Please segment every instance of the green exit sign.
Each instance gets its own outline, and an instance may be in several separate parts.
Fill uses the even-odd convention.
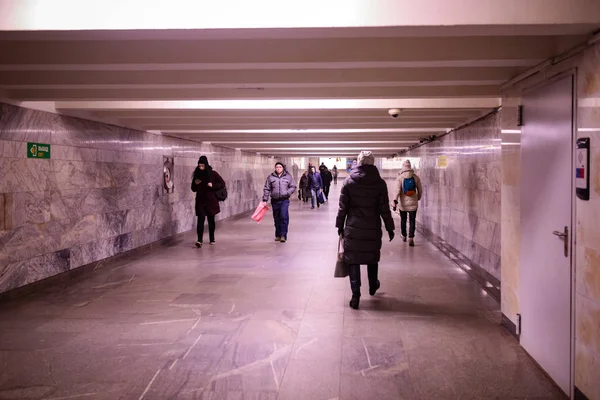
[[[28,142],[27,145],[27,158],[36,158],[49,159],[51,155],[51,144],[34,143]]]

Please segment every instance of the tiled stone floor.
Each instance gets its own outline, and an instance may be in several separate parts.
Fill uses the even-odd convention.
[[[259,226],[247,217],[218,225],[217,245],[196,250],[192,233],[159,250],[121,260],[60,288],[56,287],[0,306],[0,399],[142,399],[348,400],[355,399],[551,399],[562,397],[517,344],[500,326],[498,304],[432,245],[417,237],[417,247],[410,248],[399,240],[384,243],[380,267],[381,289],[375,297],[370,297],[365,286],[359,311],[347,307],[350,294],[348,281],[332,278],[336,250],[335,201],[317,210],[296,201],[291,205],[291,229],[288,243],[274,243],[271,215]],[[338,199],[335,188],[331,199]],[[366,267],[362,279],[366,284]]]

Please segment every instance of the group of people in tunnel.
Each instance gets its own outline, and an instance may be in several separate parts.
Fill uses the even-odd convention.
[[[315,166],[309,165],[308,170],[304,172],[300,180],[299,184],[298,199],[304,202],[308,202],[308,199],[311,199],[311,209],[314,209],[316,203],[317,208],[329,198],[330,187],[332,182],[338,183],[337,182],[338,171],[336,166],[334,166],[331,172],[323,162],[317,171]]]
[[[382,243],[382,227],[386,230],[390,242],[395,238],[395,224],[391,213],[396,210],[400,214],[402,240],[414,247],[414,240],[418,203],[424,194],[420,178],[416,175],[409,160],[404,161],[397,178],[392,200],[390,201],[387,185],[375,164],[375,157],[371,151],[361,151],[355,164],[343,184],[339,200],[339,207],[335,223],[340,239],[343,243],[343,262],[347,269],[352,295],[349,305],[354,309],[358,309],[361,295],[361,278],[360,265],[367,265],[369,292],[371,296],[375,295],[381,284],[378,278],[378,272]],[[210,245],[215,244],[215,216],[220,212],[219,201],[217,194],[225,188],[225,181],[209,164],[206,156],[201,156],[192,177],[191,191],[196,192],[195,212],[198,219],[197,230],[198,239],[195,244],[199,249],[203,245],[204,223],[208,219]],[[270,199],[275,227],[275,241],[286,243],[288,236],[290,199],[297,189],[293,176],[287,171],[284,163],[276,162],[274,171],[267,178],[263,189],[262,204],[265,207]],[[323,163],[317,172],[316,166],[310,166],[300,179],[299,199],[307,203],[310,194],[312,209],[320,207],[319,194],[328,199],[331,182],[337,182],[338,172],[336,166],[330,172]]]

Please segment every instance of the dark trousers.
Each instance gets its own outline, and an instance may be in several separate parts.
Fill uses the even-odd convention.
[[[203,215],[198,216],[197,231],[198,242],[203,242],[203,238],[204,230],[205,219],[208,219],[209,233],[209,238],[210,242],[215,242],[215,231],[216,225],[215,220],[215,216],[209,216],[205,214],[201,214]]]
[[[337,181],[338,177],[336,176],[333,177],[334,183],[335,184],[337,184]]]
[[[275,237],[283,237],[287,239],[288,232],[289,218],[289,199],[279,200],[272,199],[271,203],[273,208],[273,213],[275,229]]]
[[[326,199],[329,200],[330,185],[325,185],[323,189]]]
[[[406,237],[407,235],[406,222],[407,224],[407,215],[409,220],[409,231],[408,238],[414,238],[416,226],[416,218],[417,210],[413,211],[400,211],[401,221],[401,230],[402,236]]]
[[[349,276],[350,284],[353,296],[360,296],[361,278],[361,274],[360,265],[354,264],[348,265],[349,271]],[[369,287],[376,287],[378,279],[378,264],[371,264],[367,266]]]

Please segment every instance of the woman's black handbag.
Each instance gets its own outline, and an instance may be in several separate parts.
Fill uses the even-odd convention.
[[[228,196],[226,186],[223,186],[223,188],[219,189],[214,192],[216,199],[221,202],[226,200]]]

